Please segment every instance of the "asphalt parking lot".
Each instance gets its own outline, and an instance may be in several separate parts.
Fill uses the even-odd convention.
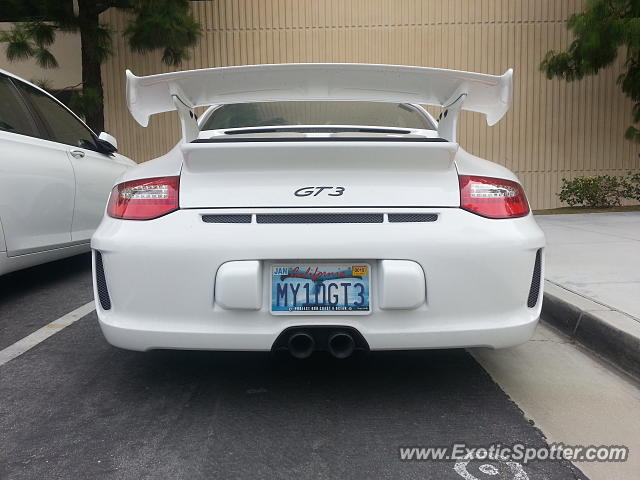
[[[545,445],[545,438],[469,353],[463,350],[377,353],[343,362],[317,355],[306,361],[278,358],[266,353],[160,352],[142,353],[123,351],[108,345],[101,336],[94,312],[0,367],[0,479],[134,478],[322,478],[555,479],[588,478],[569,462],[533,462],[521,467],[525,477],[506,464],[493,463],[494,468],[487,470],[485,462],[472,462],[456,471],[454,461],[400,461],[400,446],[438,446],[464,442],[469,445],[514,444]],[[92,299],[90,257],[84,255],[0,277],[0,350]]]

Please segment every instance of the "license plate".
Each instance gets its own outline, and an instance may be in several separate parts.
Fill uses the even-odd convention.
[[[273,265],[271,269],[271,313],[276,314],[370,314],[370,266],[366,264],[310,264],[301,264]]]

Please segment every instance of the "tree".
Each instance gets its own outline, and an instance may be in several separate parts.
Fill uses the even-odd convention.
[[[124,33],[132,50],[142,53],[162,49],[164,62],[169,65],[178,65],[188,57],[188,48],[195,45],[201,33],[201,27],[189,13],[189,0],[3,0],[4,6],[0,7],[0,19],[16,22],[10,31],[0,33],[0,41],[7,44],[6,55],[10,61],[32,58],[43,68],[56,68],[59,64],[48,48],[53,44],[57,32],[79,32],[81,41],[82,71],[82,91],[73,102],[77,112],[85,117],[86,121],[95,131],[100,132],[104,129],[103,90],[101,75],[101,65],[111,53],[111,32],[108,25],[100,22],[99,15],[110,8],[116,8],[132,13],[131,19]]]
[[[559,77],[567,81],[579,80],[586,75],[595,75],[603,68],[611,65],[622,51],[625,56],[625,70],[618,78],[618,83],[624,93],[634,101],[633,114],[633,123],[640,124],[640,0],[588,0],[583,12],[572,15],[568,20],[568,27],[576,37],[565,52],[548,51],[540,66],[541,70],[546,73],[547,78]],[[640,130],[632,125],[626,130],[625,137],[630,140],[640,142]]]

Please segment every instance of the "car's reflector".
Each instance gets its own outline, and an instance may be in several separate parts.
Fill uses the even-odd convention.
[[[115,186],[111,193],[107,209],[108,215],[115,218],[134,220],[148,220],[165,215],[178,209],[179,185],[180,177],[176,176],[166,177],[150,178],[125,182]]]
[[[516,182],[508,180],[488,177],[459,175],[460,184],[461,208],[481,216],[498,219],[522,217],[529,213],[529,206],[522,186]]]

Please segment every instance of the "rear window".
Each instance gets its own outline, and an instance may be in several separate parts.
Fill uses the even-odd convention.
[[[308,102],[286,101],[284,102],[264,102],[223,105],[215,110],[203,125],[202,130],[207,130],[270,126],[313,125],[334,125],[395,127],[409,129],[427,129],[432,130],[436,127],[413,106],[395,103],[310,101]]]

